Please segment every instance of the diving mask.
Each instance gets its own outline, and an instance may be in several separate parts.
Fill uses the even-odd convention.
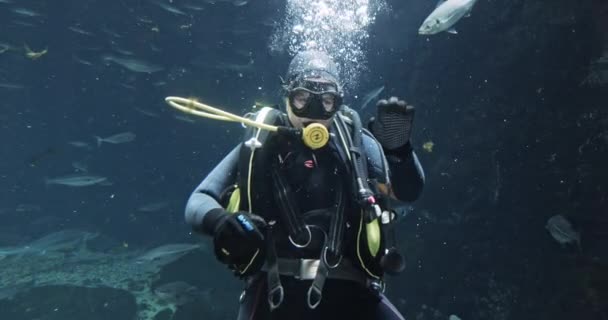
[[[288,99],[291,109],[295,116],[303,118],[314,119],[320,119],[325,120],[331,118],[337,111],[342,103],[342,98],[337,85],[332,82],[312,81],[309,80],[294,84],[289,89]]]

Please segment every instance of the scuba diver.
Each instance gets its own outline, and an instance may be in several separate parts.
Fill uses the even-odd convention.
[[[245,137],[208,175],[189,197],[184,217],[196,232],[212,237],[215,257],[246,283],[240,298],[239,319],[404,319],[384,295],[385,275],[397,274],[404,269],[405,260],[396,247],[394,231],[395,205],[416,200],[421,193],[425,180],[423,171],[410,142],[414,108],[395,97],[377,102],[377,115],[364,128],[356,111],[343,104],[343,92],[336,63],[325,53],[318,51],[302,51],[293,58],[283,83],[286,113],[276,108],[265,107],[247,116],[249,120],[260,125],[246,129]],[[261,129],[267,125],[283,128],[275,131]]]

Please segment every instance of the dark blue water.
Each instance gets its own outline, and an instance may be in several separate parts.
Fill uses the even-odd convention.
[[[390,280],[388,295],[408,319],[446,319],[453,314],[465,319],[608,319],[608,183],[608,62],[595,63],[608,54],[608,7],[605,1],[478,1],[471,17],[457,23],[458,35],[418,36],[418,26],[436,5],[426,0],[390,1],[367,30],[369,37],[361,44],[366,66],[346,90],[345,102],[357,108],[366,92],[385,85],[382,97],[396,95],[417,106],[413,142],[427,173],[427,187],[411,213],[400,222],[399,238],[409,266],[401,276]],[[193,97],[238,114],[245,114],[255,102],[281,104],[280,83],[292,53],[286,48],[269,47],[285,18],[285,1],[251,1],[243,5],[220,1],[49,1],[13,0],[0,3],[0,248],[21,248],[46,235],[72,228],[98,234],[86,250],[103,253],[106,260],[171,243],[197,243],[201,241],[183,221],[183,210],[190,192],[242,137],[241,125],[196,118],[176,119],[184,116],[164,103],[165,96]],[[134,297],[141,279],[119,288],[93,280],[81,284],[54,278],[52,269],[74,274],[91,263],[77,260],[79,246],[68,246],[52,253],[8,257],[0,261],[0,319],[133,319],[141,307]],[[181,280],[197,287],[200,293],[176,309],[173,319],[233,319],[241,284],[216,262],[205,238],[202,248],[158,269],[150,287]],[[568,217],[581,237],[581,248],[557,243],[545,228],[548,217],[558,214]],[[47,184],[45,179],[77,173],[74,162],[86,165],[89,175],[106,177],[106,185],[75,187]],[[137,134],[132,142],[97,146],[94,136],[108,137],[123,131]],[[139,73],[112,61],[117,57],[132,59],[161,70]],[[36,52],[49,50],[38,59],[27,58],[25,45]],[[120,262],[127,278],[139,265]],[[156,319],[171,319],[171,311],[161,311]],[[423,151],[422,144],[433,141],[433,152]],[[141,207],[159,203],[160,209],[146,210]],[[366,118],[374,114],[373,107],[361,112]],[[184,13],[174,13],[161,5],[170,5]],[[81,148],[68,143],[75,141],[89,144]],[[96,270],[101,278],[113,269]]]

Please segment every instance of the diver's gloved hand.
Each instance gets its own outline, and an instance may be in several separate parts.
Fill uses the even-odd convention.
[[[244,212],[240,212],[230,213],[222,209],[214,209],[207,213],[210,217],[204,219],[212,219],[213,221],[208,220],[209,223],[214,225],[213,236],[215,254],[218,260],[227,265],[234,271],[235,275],[242,277],[255,273],[261,269],[265,259],[265,249],[266,247],[263,234],[260,228],[264,230],[266,223],[261,217]]]
[[[414,107],[401,100],[396,97],[392,97],[387,100],[381,99],[377,104],[377,113],[376,117],[372,119],[369,127],[372,133],[378,140],[386,150],[395,150],[401,148],[407,144],[410,140],[414,115]]]

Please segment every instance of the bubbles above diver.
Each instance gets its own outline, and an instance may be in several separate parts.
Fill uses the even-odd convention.
[[[366,59],[363,51],[364,43],[369,36],[368,27],[374,21],[377,14],[386,7],[384,0],[317,0],[309,1],[287,0],[286,17],[278,27],[271,39],[270,48],[271,52],[276,54],[283,53],[286,49],[291,56],[300,51],[313,49],[324,51],[332,56],[340,68],[341,76],[344,86],[351,89],[355,86],[358,76],[366,69]]]

